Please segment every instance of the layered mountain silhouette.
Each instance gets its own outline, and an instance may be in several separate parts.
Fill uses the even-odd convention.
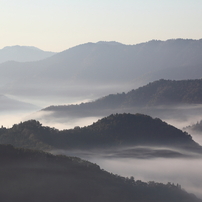
[[[48,112],[53,112],[50,114],[46,114],[46,118],[55,117],[55,118],[72,116],[73,117],[102,116],[110,113],[122,112],[139,111],[139,112],[147,110],[148,113],[153,113],[152,108],[156,109],[155,108],[163,106],[172,107],[170,106],[197,105],[195,106],[202,104],[202,79],[190,80],[181,80],[177,81],[173,80],[164,80],[162,79],[148,84],[135,90],[132,90],[127,93],[110,94],[110,95],[101,98],[94,101],[73,105],[67,105],[49,106],[41,111]]]
[[[124,91],[138,87],[155,79],[168,78],[168,70],[169,72],[169,79],[197,79],[201,78],[202,72],[202,55],[202,40],[194,40],[175,39],[164,41],[151,41],[135,45],[125,45],[114,42],[103,42],[82,44],[64,51],[42,61],[22,63],[10,62],[2,64],[0,66],[1,73],[0,78],[1,94],[27,95],[32,96],[64,95],[79,97],[85,96],[87,98],[97,97],[111,92]]]
[[[52,56],[56,53],[52,52],[46,51],[43,51],[35,47],[31,46],[21,46],[18,45],[14,46],[9,46],[5,47],[2,49],[0,49],[0,63],[3,63],[8,61],[25,62],[32,61],[36,61],[44,59]]]
[[[10,145],[0,145],[0,154],[1,170],[0,174],[1,178],[0,185],[0,200],[6,202],[14,202],[26,201],[35,202],[40,200],[44,202],[67,201],[72,201],[77,202],[81,201],[86,202],[102,202],[100,201],[110,202],[114,201],[119,202],[128,201],[126,202],[139,201],[149,202],[153,201],[158,202],[162,201],[171,202],[201,202],[201,200],[183,190],[179,184],[175,185],[170,182],[166,184],[154,182],[154,181],[146,183],[139,180],[134,180],[134,177],[126,178],[109,173],[99,168],[99,166],[75,157],[55,156],[44,152],[25,149],[17,149]]]
[[[86,150],[93,149],[107,149],[119,147],[148,146],[155,146],[166,147],[185,150],[200,153],[202,152],[202,147],[191,139],[193,138],[189,134],[178,129],[158,119],[154,119],[149,116],[140,114],[133,115],[131,114],[115,114],[102,119],[91,125],[86,127],[76,127],[72,129],[60,131],[56,129],[42,126],[39,121],[31,120],[19,124],[15,124],[12,128],[8,129],[2,127],[0,130],[0,144],[11,144],[17,147],[48,150],[53,149],[82,149]]]

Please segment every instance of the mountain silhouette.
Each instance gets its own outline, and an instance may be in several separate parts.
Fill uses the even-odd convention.
[[[18,147],[47,150],[54,149],[82,149],[86,150],[90,149],[122,147],[141,146],[154,146],[167,147],[181,149],[198,153],[202,153],[202,147],[191,139],[193,138],[189,134],[178,129],[156,118],[154,119],[149,116],[140,114],[115,114],[104,118],[89,126],[80,128],[79,126],[72,129],[60,131],[56,129],[48,127],[43,127],[40,122],[33,120],[28,121],[18,124],[13,125],[11,129],[1,128],[0,133],[0,144],[11,144]]]
[[[1,73],[0,77],[1,85],[0,89],[3,94],[35,96],[57,96],[64,95],[89,98],[96,97],[119,90],[124,91],[138,87],[156,79],[168,78],[167,71],[171,71],[168,79],[196,79],[200,79],[202,71],[201,65],[202,63],[202,40],[180,39],[173,39],[165,41],[157,41],[155,40],[135,45],[126,45],[114,42],[108,42],[88,43],[76,46],[41,61],[24,63],[8,62],[0,65]],[[182,74],[176,73],[179,69]]]
[[[135,90],[132,90],[127,93],[123,93],[111,94],[90,102],[72,105],[66,105],[50,106],[42,110],[42,112],[52,112],[50,115],[46,114],[46,118],[57,118],[61,117],[62,118],[71,116],[74,117],[102,116],[110,113],[139,111],[139,112],[147,110],[147,114],[153,109],[163,106],[163,107],[167,106],[168,108],[174,106],[193,105],[202,104],[202,79],[188,80],[181,80],[177,81],[173,80],[164,80],[162,79],[148,84]]]
[[[0,49],[0,63],[3,63],[8,61],[25,62],[32,61],[36,61],[44,59],[49,57],[55,54],[54,52],[44,51],[41,50],[35,47],[31,46],[21,46],[18,45],[14,46],[9,46],[5,47],[2,49]]]
[[[115,201],[118,202],[128,201],[126,202],[139,201],[149,202],[153,201],[158,202],[162,201],[169,202],[201,202],[201,200],[183,190],[179,184],[175,185],[170,182],[166,184],[154,182],[154,181],[146,183],[139,180],[135,180],[134,177],[126,178],[110,173],[102,169],[97,165],[76,157],[56,156],[45,152],[20,148],[15,148],[10,145],[0,145],[0,154],[1,170],[0,174],[1,178],[0,185],[0,199],[4,202],[16,202],[25,201],[36,202],[40,200],[44,202],[69,201],[80,202],[78,201],[89,202],[102,202],[100,201],[111,202]]]

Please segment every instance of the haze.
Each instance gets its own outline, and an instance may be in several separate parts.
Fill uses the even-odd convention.
[[[85,113],[81,116],[75,117],[65,114],[65,116],[55,115],[53,111],[46,112],[38,110],[51,105],[61,105],[91,101],[112,94],[127,92],[159,79],[179,80],[184,79],[200,79],[202,75],[202,23],[201,0],[181,0],[175,1],[145,0],[141,1],[133,0],[112,0],[108,1],[86,0],[56,0],[34,0],[0,0],[0,7],[0,49],[10,46],[32,46],[45,54],[43,57],[29,60],[15,54],[14,58],[5,59],[5,54],[1,57],[6,60],[0,60],[0,126],[11,127],[19,122],[31,119],[39,120],[43,125],[60,129],[68,129],[77,126],[88,126],[99,119],[112,113],[142,113],[157,117],[181,129],[202,119],[202,105],[194,105],[152,108],[148,107],[140,109],[136,108],[110,111],[107,109],[101,110],[101,114]],[[84,153],[80,151],[52,151],[69,155],[78,156],[98,164],[102,168],[110,172],[128,177],[134,176],[136,180],[179,183],[184,188],[202,198],[202,179],[201,175],[202,159],[198,158],[141,158],[126,158],[114,157],[112,153],[108,153],[108,158],[97,153]],[[202,139],[201,134],[189,131],[195,141],[202,145]],[[47,55],[46,51],[52,53]]]
[[[76,45],[88,42],[107,41],[117,41],[126,44],[136,44],[144,41],[148,41],[153,39],[164,40],[172,38],[186,38],[199,39],[202,35],[202,29],[201,24],[202,14],[201,9],[202,5],[202,1],[198,0],[189,1],[189,0],[170,1],[148,0],[141,1],[123,0],[117,1],[113,0],[109,1],[94,1],[90,0],[82,1],[78,0],[72,1],[57,0],[59,1],[49,0],[37,1],[13,0],[2,0],[0,3],[1,12],[0,13],[0,36],[1,38],[0,49],[6,46],[19,45],[25,45],[34,46],[47,51],[59,52]]]
[[[70,156],[79,156],[80,158],[88,160],[97,164],[102,168],[110,172],[115,173],[122,176],[129,177],[133,176],[137,180],[139,179],[147,182],[152,181],[167,183],[169,182],[179,184],[187,191],[195,194],[201,198],[202,196],[201,190],[202,188],[202,181],[201,174],[202,158],[182,158],[178,157],[174,158],[160,158],[152,155],[148,159],[148,152],[145,158],[142,154],[142,157],[136,157],[134,153],[128,156],[121,158],[118,153],[122,154],[121,149],[119,152],[111,150],[112,151],[99,151],[93,150],[92,152],[76,151],[64,151],[60,150],[58,151],[52,151],[52,153],[57,154],[64,154]],[[155,148],[158,150],[164,149],[163,148]]]

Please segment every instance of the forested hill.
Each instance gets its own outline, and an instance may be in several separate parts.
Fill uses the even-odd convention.
[[[202,79],[192,80],[182,80],[178,81],[170,80],[164,80],[163,79],[156,81],[148,84],[148,85],[141,87],[136,90],[133,90],[126,94],[126,99],[124,102],[124,106],[133,106],[137,105],[144,106],[170,105],[175,104],[173,105],[191,104],[202,104]]]
[[[169,183],[165,184],[153,182],[146,183],[139,180],[134,180],[134,177],[126,178],[112,174],[100,169],[97,165],[74,157],[56,156],[47,153],[24,149],[18,149],[14,148],[10,145],[0,145],[0,160],[1,164],[0,173],[1,180],[0,181],[0,198],[2,202],[18,202],[25,201],[36,202],[40,201],[47,202],[64,202],[68,201],[77,202],[83,201],[84,202],[121,202],[125,201],[130,202],[136,201],[153,202],[171,202],[201,202],[201,200],[183,190],[180,185],[176,185]]]
[[[1,128],[0,131],[0,144],[11,144],[18,147],[30,148],[47,150],[52,149],[92,149],[131,146],[164,146],[192,150],[190,151],[202,152],[202,148],[197,143],[193,141],[191,136],[184,132],[156,118],[154,119],[149,116],[140,114],[133,115],[131,114],[118,114],[114,115],[111,115],[98,121],[90,126],[80,128],[79,126],[72,129],[60,131],[52,128],[42,126],[38,121],[32,120],[17,124],[15,124],[11,129]]]
[[[42,110],[46,111],[50,111],[55,113],[50,115],[57,117],[70,115],[73,116],[96,116],[102,115],[105,109],[109,113],[110,109],[112,114],[115,111],[120,112],[120,110],[136,107],[150,107],[166,105],[172,106],[173,105],[201,104],[202,104],[202,79],[192,80],[182,80],[178,81],[170,80],[164,80],[162,79],[148,84],[135,90],[133,90],[127,93],[113,94],[106,96],[91,102],[83,103],[76,105],[67,105],[51,106]]]

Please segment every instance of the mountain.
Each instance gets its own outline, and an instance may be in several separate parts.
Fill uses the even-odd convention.
[[[43,51],[35,47],[31,46],[21,46],[18,45],[14,46],[9,46],[5,47],[2,49],[0,49],[0,63],[3,63],[8,61],[25,62],[32,61],[36,61],[44,59],[52,56],[56,53],[52,52],[46,51]]]
[[[197,77],[196,78],[197,73],[199,75],[201,75],[202,71],[201,73],[202,65],[200,64],[193,64],[193,66],[188,65],[171,68],[168,68],[151,72],[148,73],[144,75],[141,79],[144,81],[152,81],[159,80],[159,78],[168,79],[177,80],[181,80],[192,79],[201,78],[201,76]]]
[[[82,150],[99,149],[122,148],[127,147],[142,146],[163,147],[174,148],[180,150],[185,150],[195,152],[201,154],[202,150],[201,146],[192,140],[192,138],[189,134],[178,129],[156,118],[154,119],[149,116],[138,114],[134,115],[130,114],[118,114],[114,115],[111,115],[96,122],[89,126],[80,128],[81,127],[75,127],[74,129],[64,130],[60,131],[56,129],[48,127],[43,127],[38,121],[32,120],[18,124],[14,124],[12,128],[8,129],[2,127],[0,130],[0,144],[11,144],[18,147],[47,150],[58,149],[78,149]]]
[[[1,170],[0,175],[1,179],[0,184],[0,200],[6,202],[13,202],[28,201],[32,202],[41,201],[45,202],[68,201],[72,201],[77,202],[81,201],[86,202],[104,202],[121,202],[125,201],[130,202],[135,201],[154,202],[159,202],[163,201],[168,202],[201,202],[201,200],[183,190],[179,184],[175,185],[170,182],[166,184],[154,182],[154,181],[146,183],[139,180],[134,180],[134,177],[126,178],[110,173],[100,168],[99,166],[75,157],[55,156],[44,152],[25,149],[15,148],[10,145],[0,145],[0,154]]]
[[[51,117],[59,118],[66,117],[75,117],[102,116],[110,113],[125,112],[144,112],[145,110],[149,113],[155,113],[154,109],[161,106],[170,108],[170,111],[172,106],[197,105],[202,104],[202,79],[188,80],[181,80],[177,81],[173,80],[164,80],[162,79],[148,84],[135,90],[132,90],[127,93],[123,93],[111,94],[101,98],[94,101],[73,105],[66,105],[50,106],[42,110],[42,112],[50,112],[52,113],[46,114],[46,118]]]
[[[20,101],[13,99],[10,98],[4,95],[0,95],[0,103],[1,103],[0,107],[0,111],[2,112],[6,112],[20,110],[26,111],[27,110],[37,110],[38,108],[38,107],[32,104]]]
[[[124,91],[138,87],[152,81],[154,77],[149,75],[162,71],[172,69],[168,79],[182,79],[181,75],[176,73],[179,67],[184,79],[197,79],[201,78],[202,72],[202,40],[179,39],[163,41],[157,41],[155,40],[135,45],[126,45],[114,42],[103,42],[82,44],[64,51],[46,59],[41,61],[24,63],[8,62],[0,65],[0,93],[5,94],[24,96],[22,95],[30,96],[30,100],[37,97],[50,99],[58,96],[69,97],[75,97],[80,100],[83,98],[90,99],[113,92]],[[161,72],[158,79],[167,78],[169,74]]]

